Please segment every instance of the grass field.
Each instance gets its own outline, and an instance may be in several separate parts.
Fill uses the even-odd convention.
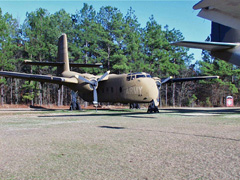
[[[93,179],[124,179],[240,179],[240,108],[225,109],[221,108],[211,108],[209,109],[163,109],[157,114],[148,114],[143,110],[100,110],[96,112],[92,110],[77,112],[72,112],[64,110],[48,111],[35,111],[28,109],[0,109],[0,179]]]

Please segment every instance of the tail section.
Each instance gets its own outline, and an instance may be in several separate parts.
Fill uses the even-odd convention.
[[[62,62],[65,63],[61,66],[58,66],[57,73],[58,75],[62,74],[62,72],[66,71],[70,71],[69,64],[68,51],[67,36],[66,34],[62,34],[59,39],[58,44],[58,62]]]

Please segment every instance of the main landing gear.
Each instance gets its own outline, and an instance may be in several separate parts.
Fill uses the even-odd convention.
[[[150,105],[149,105],[147,113],[159,113],[158,107],[157,107],[155,102],[154,101],[153,99]]]
[[[71,93],[72,95],[72,101],[70,106],[70,110],[81,110],[81,107],[77,100],[77,92],[72,91]]]
[[[130,103],[130,109],[140,109],[140,105],[137,103]]]

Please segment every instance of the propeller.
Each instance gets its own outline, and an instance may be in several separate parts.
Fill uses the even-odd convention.
[[[106,73],[102,75],[99,79],[95,80],[96,79],[90,80],[89,80],[79,75],[78,78],[79,79],[87,83],[87,84],[91,84],[90,85],[93,90],[93,104],[96,108],[98,105],[98,97],[97,92],[98,82],[103,80],[108,74],[109,76],[110,71],[107,71]]]
[[[171,76],[167,78],[162,80],[158,78],[158,80],[156,80],[156,84],[158,88],[158,97],[157,102],[158,100],[158,105],[160,105],[160,100],[161,96],[160,98],[161,94],[161,88],[162,84],[166,83],[173,78],[171,77],[173,76]]]
[[[161,80],[156,80],[156,84],[158,89],[158,94],[157,103],[159,103],[155,106],[158,106],[160,104],[160,100],[161,92],[160,93],[161,89],[161,84],[162,86]]]

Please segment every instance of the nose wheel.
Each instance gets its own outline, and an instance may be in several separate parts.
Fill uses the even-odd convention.
[[[147,113],[159,113],[158,107],[156,105],[153,99],[150,105],[149,105]]]

